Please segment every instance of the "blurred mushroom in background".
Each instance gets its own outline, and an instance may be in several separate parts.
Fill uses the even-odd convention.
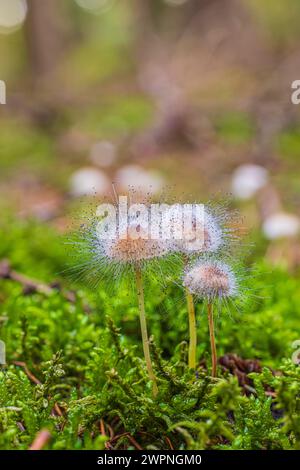
[[[234,172],[232,179],[231,185],[233,194],[236,198],[244,200],[250,199],[254,197],[260,189],[261,189],[267,184],[268,180],[268,170],[260,165],[250,164],[245,164],[238,167]]]
[[[109,167],[115,162],[116,158],[116,146],[112,142],[108,141],[98,141],[91,146],[90,153],[90,159],[93,164],[102,167]]]
[[[300,218],[296,215],[283,212],[279,212],[273,214],[266,218],[263,224],[263,232],[266,238],[270,240],[271,242],[268,247],[266,254],[266,258],[274,265],[278,265],[292,270],[300,266],[300,245],[299,241],[300,227]]]
[[[287,213],[283,208],[280,195],[278,191],[273,185],[269,184],[260,191],[257,199],[258,207],[261,219],[261,227],[263,235],[269,242],[266,254],[266,258],[271,264],[285,267],[292,270],[300,266],[300,245],[299,241],[300,229],[300,218],[295,214]]]
[[[263,224],[263,232],[266,238],[270,240],[273,240],[285,238],[291,238],[295,237],[299,234],[300,230],[300,218],[295,215],[282,212],[278,212],[266,218]]]
[[[21,27],[26,18],[28,8],[26,0],[10,0],[9,2],[6,0],[0,0],[0,34],[9,34],[14,32]]]
[[[101,195],[105,195],[109,190],[111,185],[109,179],[104,172],[92,167],[84,167],[74,172],[71,177],[70,182],[70,189],[72,197],[78,197],[88,195],[92,195],[96,194]]]
[[[162,176],[157,172],[153,170],[148,170],[148,171],[137,165],[128,165],[123,167],[118,170],[115,176],[115,180],[121,190],[126,191],[130,188],[135,190],[138,192],[142,192],[145,194],[149,192],[156,194],[162,190],[164,184],[164,180]]]

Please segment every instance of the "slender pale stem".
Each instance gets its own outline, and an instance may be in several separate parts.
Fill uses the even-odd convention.
[[[149,377],[153,384],[153,393],[154,397],[157,396],[158,390],[156,378],[153,371],[151,360],[149,345],[149,341],[148,337],[146,319],[144,299],[144,294],[142,274],[140,267],[137,265],[135,268],[138,300],[139,308],[140,320],[142,339],[144,355],[148,372]]]
[[[211,375],[212,377],[216,377],[217,371],[217,356],[215,338],[214,330],[213,309],[213,305],[210,303],[208,303],[208,321],[209,325],[210,341],[211,348],[212,366],[212,371]]]
[[[189,343],[188,364],[190,369],[196,369],[196,357],[197,337],[196,318],[195,313],[195,309],[193,296],[187,288],[185,289],[187,304],[189,323]],[[188,257],[185,255],[183,255],[183,261],[186,268],[188,264]]]
[[[194,302],[192,295],[187,288],[185,289],[186,295],[188,312],[189,322],[189,344],[188,363],[190,369],[196,369],[196,351],[197,341],[196,320]]]

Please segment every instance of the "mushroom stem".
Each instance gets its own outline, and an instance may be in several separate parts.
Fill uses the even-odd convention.
[[[197,341],[196,320],[194,302],[192,295],[187,288],[185,289],[186,295],[188,312],[189,322],[189,345],[188,360],[188,364],[190,369],[196,369],[196,349]]]
[[[217,373],[217,356],[215,338],[214,330],[213,309],[213,305],[210,303],[208,303],[208,321],[209,325],[210,341],[211,349],[212,367],[211,377],[216,377]]]
[[[189,321],[189,343],[188,360],[188,364],[190,369],[196,369],[196,357],[197,337],[196,318],[195,313],[195,309],[193,296],[187,287],[185,289],[187,304],[188,313]],[[183,255],[183,261],[185,268],[188,266],[188,257],[185,255]]]
[[[153,384],[152,387],[153,392],[153,396],[156,397],[158,393],[157,381],[153,371],[151,360],[147,327],[145,309],[144,298],[144,294],[142,274],[141,268],[137,264],[135,267],[137,292],[139,308],[140,320],[142,338],[143,350],[149,377]]]

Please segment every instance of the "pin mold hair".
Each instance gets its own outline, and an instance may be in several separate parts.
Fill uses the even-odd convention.
[[[201,260],[185,271],[183,281],[184,286],[188,288],[190,292],[198,297],[211,301],[215,299],[221,299],[237,297],[239,292],[237,279],[235,274],[231,268],[226,263],[215,260]]]
[[[108,289],[118,285],[121,280],[130,278],[136,266],[140,268],[150,277],[155,276],[163,281],[164,277],[169,275],[175,269],[176,261],[172,241],[160,239],[151,238],[151,232],[147,225],[133,219],[126,221],[122,220],[115,224],[116,228],[115,235],[105,237],[99,228],[99,220],[94,217],[89,217],[86,224],[82,225],[69,243],[73,246],[74,260],[70,269],[70,274],[78,280],[84,280],[93,288],[97,288],[101,281],[106,283]],[[112,221],[108,218],[104,223],[109,226]]]
[[[165,219],[168,224],[170,224],[169,230],[172,236],[172,231],[173,229],[174,250],[180,253],[189,254],[204,252],[215,252],[221,247],[223,240],[222,231],[218,224],[216,219],[212,215],[207,208],[202,205],[196,204],[192,204],[192,213],[188,215],[184,212],[184,204],[175,204],[174,206],[167,210]],[[180,220],[182,224],[182,237],[177,239],[176,238],[176,234],[174,230],[174,225]],[[199,220],[196,215],[197,208],[202,218]]]
[[[166,241],[158,239],[151,238],[148,228],[137,222],[131,221],[128,225],[124,226],[120,225],[117,236],[115,238],[107,240],[99,239],[98,251],[106,257],[108,262],[113,261],[123,263],[140,263],[147,260],[160,258],[166,255],[170,252],[170,245]]]

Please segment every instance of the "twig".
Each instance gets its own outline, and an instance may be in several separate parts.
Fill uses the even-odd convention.
[[[130,442],[135,446],[137,450],[143,450],[143,448],[142,448],[131,434],[128,434],[127,437]]]
[[[51,284],[47,284],[35,279],[26,276],[12,269],[9,261],[5,259],[0,261],[0,279],[12,280],[22,285],[24,292],[24,294],[41,293],[45,295],[49,295],[56,291],[61,291],[60,283],[56,282]],[[72,291],[61,292],[63,296],[69,303],[75,303],[76,299],[76,294]],[[84,305],[84,310],[88,313],[90,309],[88,305]]]
[[[119,440],[120,438],[125,437],[134,445],[137,450],[143,450],[143,449],[138,443],[135,439],[129,432],[125,432],[118,435],[109,440],[107,444],[112,448],[112,443],[113,443]]]
[[[17,366],[21,367],[25,370],[24,371],[30,380],[37,385],[41,384],[41,381],[34,376],[32,372],[28,369],[28,367],[26,363],[21,361],[13,361],[13,364]]]
[[[110,437],[110,439],[114,438],[115,433],[114,432],[112,427],[108,424],[106,424],[107,427],[109,431]]]
[[[63,414],[58,404],[56,402],[54,405],[53,411],[55,411],[58,416],[63,416]]]
[[[51,287],[43,283],[25,276],[17,271],[12,270],[10,264],[8,260],[2,260],[0,263],[0,278],[5,279],[9,279],[15,281],[19,283],[23,286],[25,292],[27,293],[36,292],[40,292],[49,295],[53,290]]]
[[[37,385],[41,385],[41,381],[35,377],[33,373],[29,370],[27,365],[25,362],[19,361],[13,361],[13,364],[17,366],[21,367],[25,370],[24,371],[30,380]],[[63,414],[58,404],[56,403],[55,402],[52,412],[54,415],[63,416]]]
[[[22,422],[17,422],[18,429],[22,432],[26,432],[24,431],[26,430]]]
[[[43,430],[39,431],[30,447],[29,446],[29,450],[40,450],[44,448],[47,444],[51,438],[51,435],[48,429],[41,429]]]
[[[102,436],[106,436],[105,425],[104,421],[102,420],[104,419],[100,419],[100,432]]]
[[[124,432],[126,433],[122,433],[115,436],[111,439],[110,440],[109,442],[112,444],[112,443],[117,441],[122,437],[128,436],[129,432]]]
[[[174,450],[174,448],[171,441],[168,436],[165,436],[165,440],[166,440],[171,450]]]

